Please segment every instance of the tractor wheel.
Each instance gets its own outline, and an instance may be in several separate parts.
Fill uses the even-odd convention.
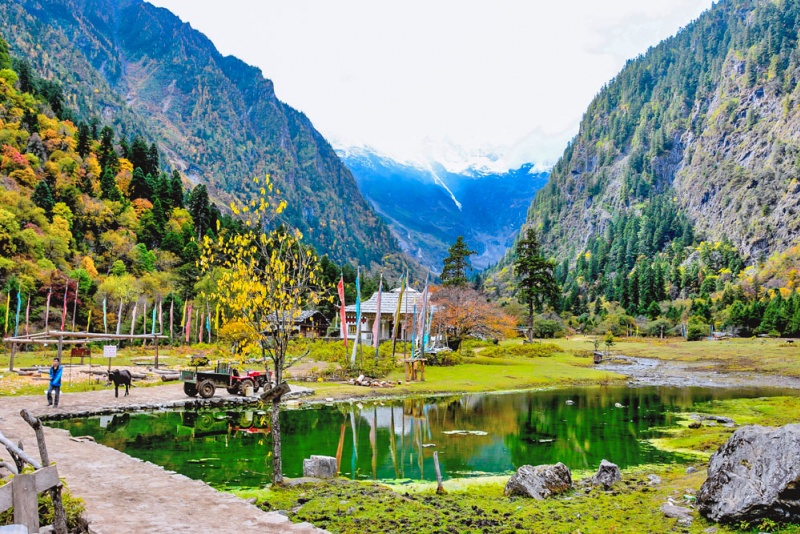
[[[254,392],[255,392],[255,383],[252,379],[248,378],[241,380],[239,387],[239,394],[243,396],[244,396],[248,387],[252,387]]]
[[[215,391],[215,387],[212,381],[208,380],[204,380],[198,384],[197,389],[201,397],[206,399],[213,397]]]
[[[228,387],[226,388],[227,392],[231,395],[235,395],[238,394],[239,390],[238,384],[237,386]]]
[[[196,384],[192,383],[185,382],[183,386],[184,392],[187,396],[194,397],[196,396],[198,392]]]

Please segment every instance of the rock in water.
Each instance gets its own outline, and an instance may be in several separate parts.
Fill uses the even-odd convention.
[[[310,459],[303,459],[303,476],[325,479],[334,478],[337,473],[337,461],[335,457],[311,455]]]
[[[729,523],[767,518],[784,522],[800,522],[800,424],[792,424],[777,429],[759,426],[748,426],[740,428],[729,439],[710,459],[707,479],[696,496],[701,514],[714,521]]]
[[[592,477],[592,485],[602,485],[607,490],[617,482],[621,481],[621,473],[619,467],[615,464],[603,459],[597,473]]]
[[[537,466],[525,465],[521,466],[508,482],[503,492],[507,495],[518,495],[535,498],[540,500],[569,490],[572,486],[571,472],[562,462],[552,465],[541,465]]]

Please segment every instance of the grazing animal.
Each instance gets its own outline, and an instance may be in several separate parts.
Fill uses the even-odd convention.
[[[113,382],[115,387],[115,397],[118,397],[118,389],[120,385],[125,385],[125,396],[129,396],[129,387],[131,387],[131,383],[132,379],[131,373],[127,370],[121,370],[115,369],[108,374],[109,382]]]

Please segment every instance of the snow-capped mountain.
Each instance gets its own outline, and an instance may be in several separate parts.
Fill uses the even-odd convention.
[[[547,182],[548,172],[540,170],[533,164],[526,164],[511,170],[501,170],[502,160],[489,153],[481,155],[452,153],[441,162],[436,160],[401,162],[366,147],[336,149],[340,157],[353,174],[363,195],[387,221],[404,250],[437,273],[441,271],[443,259],[447,256],[447,249],[460,234],[477,254],[471,259],[475,269],[482,269],[498,261],[509,247],[526,216],[527,209],[536,191]]]

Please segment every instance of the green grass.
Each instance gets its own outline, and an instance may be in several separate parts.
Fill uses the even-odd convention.
[[[466,489],[450,490],[444,495],[437,495],[430,484],[425,489],[396,487],[391,488],[379,484],[338,479],[330,483],[306,484],[288,488],[243,491],[238,494],[245,498],[256,498],[259,506],[267,510],[286,510],[293,521],[306,521],[335,533],[423,532],[428,533],[502,533],[531,532],[564,533],[583,532],[650,533],[683,532],[700,533],[715,525],[718,533],[738,532],[732,528],[716,525],[700,517],[686,530],[660,512],[659,507],[670,497],[679,502],[699,488],[705,477],[702,472],[686,475],[683,468],[650,466],[623,471],[623,482],[618,484],[609,492],[579,484],[568,494],[541,501],[503,495],[503,481],[474,481]],[[647,475],[653,473],[662,477],[662,484],[649,487]],[[800,532],[800,526],[791,526],[780,531],[787,534]]]
[[[717,400],[694,405],[694,413],[700,413],[729,416],[740,426],[754,424],[776,427],[799,422],[800,414],[800,397],[766,397],[765,398]],[[707,458],[725,442],[736,429],[715,425],[709,426],[705,424],[695,430],[687,426],[692,421],[687,412],[680,426],[662,430],[668,437],[651,440],[652,444],[660,449],[693,454]]]
[[[621,375],[595,369],[590,359],[577,357],[567,353],[561,353],[545,358],[526,358],[518,357],[496,358],[482,358],[479,352],[477,357],[464,358],[464,364],[448,367],[426,367],[425,382],[406,382],[403,368],[393,371],[386,380],[403,381],[402,385],[392,388],[368,388],[335,383],[317,382],[312,386],[316,391],[316,398],[340,398],[369,395],[393,396],[423,394],[489,392],[576,385],[605,384],[625,380]]]

